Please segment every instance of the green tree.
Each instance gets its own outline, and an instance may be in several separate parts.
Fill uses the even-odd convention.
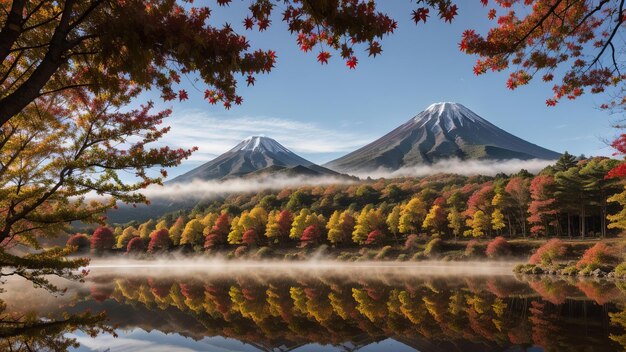
[[[566,151],[565,151],[557,161],[554,166],[555,171],[566,171],[571,168],[576,166],[577,162],[576,157],[570,154]]]

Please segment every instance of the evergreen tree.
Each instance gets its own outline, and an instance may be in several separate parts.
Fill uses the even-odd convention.
[[[576,157],[570,154],[566,151],[565,151],[557,161],[554,166],[554,168],[557,172],[560,171],[566,171],[571,168],[576,166],[577,162]]]

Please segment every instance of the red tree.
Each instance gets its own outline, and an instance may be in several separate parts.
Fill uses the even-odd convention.
[[[230,230],[230,219],[228,213],[224,212],[216,219],[215,223],[211,229],[210,233],[218,236],[222,236],[225,239],[228,234]]]
[[[369,233],[367,238],[365,242],[364,241],[365,245],[379,245],[385,242],[385,237],[386,237],[382,232],[378,230],[374,230]]]
[[[168,250],[172,245],[171,239],[170,239],[168,229],[157,230],[153,231],[150,235],[150,241],[148,247],[148,252],[153,253],[153,252],[162,251]]]
[[[92,235],[91,240],[91,249],[97,251],[102,251],[111,249],[115,243],[115,238],[113,232],[110,228],[106,227],[98,227]]]
[[[293,220],[293,215],[291,211],[287,210],[282,210],[278,215],[276,220],[278,224],[282,238],[286,238],[290,235],[289,234]]]
[[[488,209],[491,205],[491,201],[494,195],[494,187],[492,182],[488,182],[483,184],[479,189],[472,193],[467,202],[467,209],[463,214],[467,216],[472,216],[476,211],[480,210],[488,214],[489,214]]]
[[[510,254],[510,247],[506,239],[501,236],[495,237],[495,239],[488,243],[485,253],[489,258],[495,258],[505,256]]]
[[[318,242],[320,238],[321,234],[321,232],[315,225],[311,225],[306,228],[305,229],[300,239],[302,247],[314,244]]]
[[[258,243],[258,236],[255,230],[254,229],[250,229],[246,231],[245,231],[242,237],[242,242],[250,246],[257,245]]]
[[[70,246],[77,247],[77,250],[80,251],[87,249],[90,247],[90,240],[87,235],[78,233],[76,233],[70,237],[66,243],[67,246]]]
[[[555,218],[554,217],[557,212],[555,208],[556,199],[554,197],[554,193],[555,181],[553,177],[548,175],[538,175],[531,181],[530,188],[531,200],[528,211],[530,214],[528,221],[532,226],[530,230],[534,235],[548,235],[548,225],[554,225]]]
[[[145,245],[144,240],[139,237],[134,237],[128,242],[126,250],[127,253],[141,253],[145,251]]]

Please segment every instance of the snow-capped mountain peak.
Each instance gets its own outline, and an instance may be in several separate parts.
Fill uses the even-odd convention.
[[[279,143],[275,140],[271,138],[263,136],[250,136],[241,142],[231,150],[231,152],[240,151],[257,151],[261,152],[264,151],[274,153],[291,153],[291,151]]]
[[[348,172],[385,168],[394,170],[403,167],[435,162],[439,160],[452,158],[469,159],[535,159],[553,160],[558,158],[559,154],[528,142],[499,128],[461,104],[452,102],[442,102],[433,104],[408,121],[379,139],[349,154],[324,165],[337,171]]]

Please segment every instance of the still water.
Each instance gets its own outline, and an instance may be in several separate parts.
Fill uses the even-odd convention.
[[[593,279],[514,276],[507,264],[435,264],[399,266],[393,265],[356,265],[352,266],[287,264],[226,266],[199,266],[162,263],[158,265],[94,265],[85,283],[72,283],[64,296],[54,297],[19,280],[12,280],[4,285],[7,291],[0,296],[6,303],[5,317],[42,317],[51,325],[5,332],[0,350],[33,348],[37,350],[118,351],[420,351],[424,352],[453,351],[624,351],[626,344],[626,287],[624,283]],[[87,311],[106,314],[106,320],[92,322],[101,328],[90,329],[89,324],[51,324]]]

